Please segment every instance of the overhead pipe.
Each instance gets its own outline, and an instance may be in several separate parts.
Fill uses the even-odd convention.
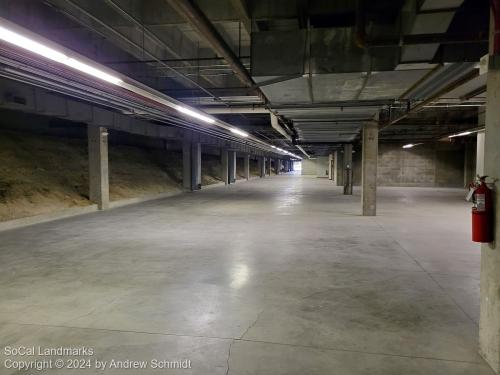
[[[231,107],[215,106],[203,107],[199,109],[203,110],[205,113],[212,114],[268,114],[269,110],[262,106],[235,106]]]
[[[214,95],[209,91],[194,80],[185,75],[158,59],[158,58],[130,39],[116,30],[112,27],[84,9],[72,0],[67,0],[65,1],[75,9],[93,22],[114,35],[127,44],[135,49],[140,51],[151,58],[153,61],[158,63],[179,76],[180,79],[186,80],[213,98],[218,99],[218,97]],[[101,32],[87,24],[69,12],[59,8],[55,8],[57,12],[61,12],[76,22],[84,26],[106,38],[107,36]],[[50,0],[46,0],[45,2],[49,7],[54,7]]]
[[[473,34],[449,34],[445,33],[435,34],[419,34],[403,35],[398,39],[390,39],[370,40],[366,41],[366,45],[368,48],[391,47],[400,47],[404,45],[436,44],[467,44],[488,43],[488,37],[487,33],[481,32]]]
[[[204,14],[192,1],[186,0],[166,0],[168,4],[194,28],[202,38],[206,40],[212,48],[219,56],[223,57],[234,72],[237,78],[247,87],[253,87],[255,84],[250,75],[239,59]],[[256,92],[265,100],[265,96],[260,89],[256,88]]]
[[[255,92],[264,102],[267,107],[268,101],[264,93],[255,83],[246,69],[235,54],[205,15],[191,0],[166,0],[170,6],[190,24],[198,33],[201,37],[205,39],[215,52],[224,59],[240,81],[246,86]],[[269,113],[277,115],[270,107],[268,107]]]
[[[397,123],[406,118],[411,114],[416,112],[422,109],[429,104],[435,101],[444,95],[452,91],[479,76],[479,69],[473,69],[468,73],[456,80],[451,83],[431,96],[410,109],[404,114],[392,120],[388,120],[386,123],[381,125],[379,129],[384,129],[388,127]]]

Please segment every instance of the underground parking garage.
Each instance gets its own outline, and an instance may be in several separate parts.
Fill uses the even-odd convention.
[[[500,177],[500,0],[290,0],[0,0],[0,374],[309,374],[313,375],[432,374],[500,375],[500,278],[498,185]]]

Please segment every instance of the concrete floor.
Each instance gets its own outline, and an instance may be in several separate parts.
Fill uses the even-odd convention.
[[[184,374],[371,374],[493,374],[477,354],[479,248],[469,240],[469,204],[462,201],[463,191],[444,189],[381,188],[379,192],[379,217],[359,217],[359,196],[347,197],[328,180],[291,176],[278,176],[108,211],[0,233],[0,345],[87,346],[96,350],[92,360],[191,359],[193,369],[166,372]],[[135,372],[113,371],[105,373],[166,373],[149,369]],[[70,373],[103,373],[95,370],[83,370]],[[16,373],[1,367],[1,374]],[[52,370],[43,374],[63,373]]]

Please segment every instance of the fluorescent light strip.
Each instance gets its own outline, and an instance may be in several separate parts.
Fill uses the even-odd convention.
[[[63,64],[87,74],[108,82],[113,84],[118,85],[122,82],[122,80],[109,74],[104,72],[89,65],[79,61],[73,58],[69,58],[61,63]]]
[[[211,124],[215,123],[215,119],[202,114],[194,111],[185,107],[178,105],[177,104],[174,108],[178,111],[189,116],[196,118],[203,121]],[[231,131],[233,131],[232,128]]]
[[[464,132],[448,136],[448,138],[452,138],[457,137],[466,136],[471,134],[475,132],[472,131],[468,131]]]
[[[407,144],[402,146],[403,149],[407,149],[412,148],[418,145],[420,145],[423,143],[418,143],[416,144]]]
[[[273,145],[271,145],[271,147],[279,152],[292,156],[298,159],[302,160],[302,157],[299,156],[288,151],[277,147]]]
[[[136,86],[126,83],[119,78],[114,76],[61,52],[46,46],[36,41],[8,29],[4,27],[0,26],[0,39],[17,47],[24,49],[48,59],[67,66],[86,74],[119,86],[153,100],[159,103],[173,108],[179,112],[213,125],[217,121],[213,118],[185,107],[168,101]],[[249,134],[241,130],[234,128],[229,128],[231,132],[243,137],[248,137]],[[279,151],[287,153],[296,157],[301,158],[293,154],[287,152],[274,146],[270,146]]]
[[[230,130],[231,132],[243,137],[248,137],[249,135],[249,134],[245,132],[235,128],[231,128]]]
[[[122,82],[122,80],[71,57],[65,54],[55,50],[33,40],[0,26],[0,39],[6,42],[44,57],[51,60],[62,64],[92,76],[117,85]]]

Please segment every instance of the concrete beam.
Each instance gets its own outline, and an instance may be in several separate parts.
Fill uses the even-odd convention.
[[[108,156],[108,136],[107,129],[103,127],[93,126],[88,126],[88,150],[89,172],[89,197],[91,201],[97,204],[99,209],[102,210],[109,208],[109,179]]]
[[[173,126],[162,125],[134,118],[132,111],[130,115],[118,113],[111,109],[106,109],[88,102],[79,101],[31,85],[24,84],[8,79],[0,78],[0,108],[59,118],[64,120],[85,123],[89,125],[105,127],[110,130],[117,130],[133,134],[169,140],[188,141],[195,140],[202,144],[230,148],[240,152],[251,153],[255,155],[264,155],[264,151],[258,148],[232,141],[225,140],[206,134]],[[98,103],[104,105],[107,103]]]
[[[374,121],[365,123],[363,126],[362,143],[362,209],[363,216],[376,216],[376,201],[377,179],[378,151],[378,122]]]
[[[343,165],[343,177],[344,195],[352,195],[353,191],[353,184],[352,177],[353,179],[352,156],[352,144],[344,144]]]

